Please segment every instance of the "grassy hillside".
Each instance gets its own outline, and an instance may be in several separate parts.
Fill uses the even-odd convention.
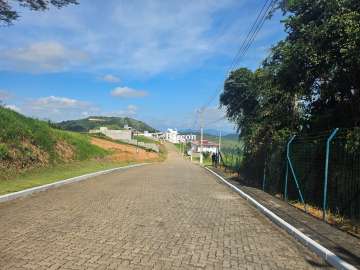
[[[134,139],[140,142],[148,143],[152,143],[155,144],[160,145],[160,142],[145,136],[140,135],[138,136],[134,136]]]
[[[134,128],[139,131],[144,132],[142,131],[156,132],[156,130],[150,126],[143,122],[131,118],[125,117],[124,118],[120,117],[111,117],[94,116],[83,119],[66,121],[57,124],[61,129],[79,132],[87,132],[91,129],[96,129],[100,127],[107,127],[113,129],[123,129],[124,125],[127,125]]]
[[[37,168],[46,167],[56,164],[64,163],[72,161],[78,161],[85,160],[96,157],[103,157],[109,152],[91,144],[88,136],[81,134],[55,129],[51,127],[45,122],[26,117],[12,110],[0,107],[0,179],[6,179],[22,172]]]
[[[238,135],[236,134],[228,134],[230,135],[222,136],[221,143],[222,150],[223,149],[229,149],[233,148],[240,147],[242,146],[242,142],[240,140],[239,142]],[[219,137],[217,136],[204,133],[203,137],[205,141],[206,140],[208,140],[217,143],[219,142]],[[194,132],[196,133],[191,133],[197,136],[197,140],[200,140],[200,133],[198,132]]]

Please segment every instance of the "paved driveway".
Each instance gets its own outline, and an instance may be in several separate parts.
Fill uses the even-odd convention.
[[[0,269],[6,269],[310,269],[324,266],[323,262],[275,226],[235,193],[220,183],[211,175],[201,168],[180,159],[174,152],[170,150],[169,159],[165,163],[136,168],[97,177],[90,180],[43,192],[27,198],[0,204]]]

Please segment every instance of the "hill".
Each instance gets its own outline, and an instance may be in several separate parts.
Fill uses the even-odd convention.
[[[14,111],[0,106],[0,179],[5,179],[10,176],[35,168],[46,167],[53,164],[84,160],[96,157],[103,157],[109,152],[91,144],[88,136],[81,134],[66,131],[53,128],[49,123],[24,116]]]
[[[204,129],[204,134],[212,135],[213,136],[218,136],[219,134],[219,130],[217,129]],[[191,134],[199,133],[199,129],[183,129],[179,131],[180,133],[184,134],[193,133]],[[226,131],[222,130],[222,135],[225,136],[237,136],[239,135]]]
[[[125,125],[127,125],[141,132],[145,131],[154,132],[158,131],[152,127],[141,121],[126,117],[112,117],[96,116],[92,116],[84,119],[64,121],[56,124],[58,126],[62,129],[71,131],[82,132],[87,132],[91,129],[96,129],[100,127],[107,127],[111,129],[123,129]]]
[[[241,141],[239,141],[239,138],[238,134],[228,134],[224,136],[222,136],[221,142],[222,149],[230,149],[232,148],[241,147],[242,145]],[[219,139],[219,136],[218,136],[204,132],[203,137],[204,140],[207,140],[218,143]],[[197,132],[192,132],[192,134],[196,135],[198,140],[200,140],[200,134],[197,130]],[[179,132],[182,133],[184,132]]]

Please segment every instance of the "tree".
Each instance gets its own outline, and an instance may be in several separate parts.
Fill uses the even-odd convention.
[[[77,0],[14,0],[11,2],[17,2],[21,6],[36,11],[43,11],[48,10],[50,6],[54,6],[58,8],[71,4],[78,4]],[[18,12],[14,9],[13,4],[10,4],[8,0],[0,0],[0,24],[10,25],[19,18]]]
[[[243,169],[256,179],[261,179],[261,173],[266,160],[272,164],[269,168],[277,168],[275,174],[280,177],[285,146],[291,134],[321,132],[335,128],[360,127],[360,0],[281,0],[279,6],[287,17],[283,21],[287,34],[286,38],[273,47],[270,54],[258,69],[254,71],[244,68],[233,71],[225,81],[224,86],[224,91],[220,97],[220,105],[225,107],[228,118],[236,123],[244,144],[244,150]],[[347,131],[347,150],[353,152],[359,150],[359,128]]]
[[[220,105],[226,108],[226,113],[229,119],[236,123],[237,127],[244,142],[245,147],[244,152],[250,155],[254,155],[264,150],[263,148],[277,138],[277,133],[280,132],[288,134],[293,122],[297,128],[299,126],[300,111],[295,109],[292,103],[292,96],[278,88],[273,79],[272,71],[268,68],[261,67],[254,72],[246,68],[242,68],[232,72],[226,80],[224,86],[224,91],[220,97]]]
[[[281,0],[280,7],[285,14],[289,14],[284,21],[287,37],[272,48],[271,53],[264,61],[261,67],[254,72],[245,68],[239,69],[231,73],[225,82],[224,91],[220,98],[220,104],[226,107],[227,116],[237,124],[243,138],[250,143],[248,147],[254,153],[264,144],[289,133],[321,131],[335,128],[360,126],[360,0]]]
[[[280,6],[284,13],[289,15],[284,21],[285,27],[288,34],[286,39],[273,48],[272,55],[266,60],[266,65],[276,68],[275,79],[281,88],[304,99],[308,105],[306,109],[309,116],[309,124],[312,130],[329,129],[336,127],[360,126],[360,0],[282,0]]]

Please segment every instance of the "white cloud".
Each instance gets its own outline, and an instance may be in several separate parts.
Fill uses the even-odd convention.
[[[126,117],[135,117],[137,113],[138,109],[138,107],[134,105],[129,105],[124,109],[122,109],[114,112],[104,113],[105,115],[109,116]]]
[[[45,97],[34,100],[29,103],[33,107],[31,108],[37,110],[52,109],[64,109],[77,108],[81,108],[88,107],[89,103],[82,101],[74,99],[64,97],[48,96],[50,97]]]
[[[6,108],[13,110],[17,112],[22,112],[21,108],[18,107],[18,106],[11,104],[7,105],[5,105],[5,109]]]
[[[138,107],[134,105],[128,105],[127,109],[128,113],[132,114],[136,114],[136,113],[138,109]]]
[[[110,74],[106,74],[108,75],[105,75],[101,78],[102,80],[107,82],[114,83],[120,82],[120,78],[117,77],[117,76]]]
[[[38,118],[43,119],[49,119],[53,121],[60,121],[72,119],[77,119],[85,116],[92,115],[99,113],[99,108],[88,102],[76,99],[66,97],[48,96],[30,100],[20,105],[21,112],[27,115]]]
[[[148,92],[147,92],[143,90],[138,90],[127,87],[116,87],[111,93],[112,96],[123,98],[139,98],[144,97],[148,95]]]
[[[8,91],[0,89],[0,101],[3,101],[8,99],[12,96],[11,95]]]
[[[147,0],[120,2],[116,0],[108,0],[105,5],[97,1],[82,1],[80,5],[59,10],[53,9],[43,13],[22,12],[22,16],[15,26],[1,31],[8,37],[5,43],[0,44],[0,49],[11,55],[11,60],[16,61],[16,65],[0,59],[0,68],[5,69],[19,69],[29,71],[40,62],[41,72],[68,70],[74,67],[73,58],[78,62],[83,62],[84,53],[91,56],[87,66],[81,66],[82,71],[97,71],[110,70],[114,72],[124,71],[132,75],[153,75],[163,72],[198,66],[205,60],[219,54],[230,52],[229,46],[237,46],[240,30],[248,26],[240,21],[247,22],[245,16],[234,16],[238,21],[233,21],[231,25],[223,22],[229,19],[220,12],[227,10],[231,12],[235,7],[239,9],[249,0],[244,1],[230,0],[207,0],[189,1],[185,4],[181,1],[151,1]],[[44,36],[49,40],[57,40],[68,52],[74,54],[68,58],[55,54],[61,61],[53,61],[53,56],[46,55],[46,60],[33,43],[39,40],[44,40]],[[42,61],[28,60],[29,54],[24,52],[24,48],[37,53]],[[62,54],[60,47],[52,45],[50,50]],[[20,60],[13,56],[17,52],[21,54]],[[99,9],[102,15],[100,20],[92,19],[99,16]],[[45,50],[49,50],[48,46],[43,46]]]
[[[103,110],[89,102],[71,98],[65,97],[49,96],[47,97],[43,97],[27,101],[23,103],[18,106],[12,105],[7,105],[7,107],[30,116],[42,119],[49,119],[53,121],[60,121],[78,119],[96,115],[116,116],[123,117],[132,117],[136,116],[138,111],[138,107],[134,105],[129,105],[122,109],[112,112],[110,112]]]
[[[54,72],[64,71],[73,66],[78,66],[84,63],[88,58],[87,54],[79,50],[67,48],[61,43],[53,41],[49,41],[45,42],[38,42],[32,43],[24,47],[14,49],[12,48],[0,51],[0,57],[4,60],[0,68],[0,69],[7,70],[16,70],[29,72],[33,73]]]

